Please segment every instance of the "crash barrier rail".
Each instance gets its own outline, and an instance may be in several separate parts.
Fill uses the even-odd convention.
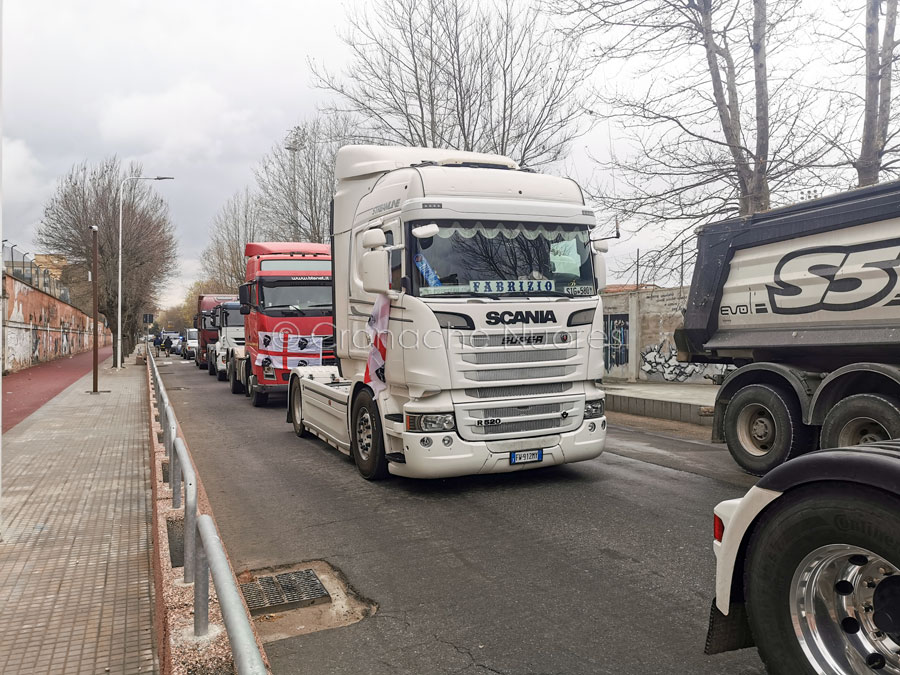
[[[267,671],[226,555],[212,518],[208,515],[198,515],[198,488],[195,470],[183,439],[177,435],[177,423],[174,411],[169,402],[155,359],[148,351],[152,382],[156,393],[160,424],[163,430],[163,441],[169,461],[169,480],[172,490],[172,507],[182,508],[181,492],[183,479],[185,496],[184,503],[185,518],[184,543],[184,583],[194,583],[194,637],[202,637],[208,635],[209,599],[209,577],[211,573],[238,675],[266,675]]]

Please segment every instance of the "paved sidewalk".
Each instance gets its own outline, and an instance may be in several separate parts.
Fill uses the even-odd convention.
[[[158,670],[154,653],[148,431],[145,368],[132,365],[119,374],[109,370],[106,362],[98,387],[111,393],[90,396],[91,374],[85,375],[2,437],[2,537],[0,558],[0,671],[5,675],[31,673],[154,673]]]
[[[714,404],[719,387],[713,384],[699,384],[656,382],[640,382],[634,383],[610,381],[604,383],[607,410],[654,418],[678,421],[712,426],[712,418],[708,412]]]
[[[4,434],[49,400],[61,392],[85,374],[92,371],[93,361],[92,350],[69,357],[64,357],[35,365],[20,371],[3,376],[2,381],[3,395],[2,430]],[[112,345],[99,348],[99,360],[101,364],[112,354]]]

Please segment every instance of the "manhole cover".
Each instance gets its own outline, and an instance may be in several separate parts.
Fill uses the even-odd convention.
[[[252,582],[241,584],[241,589],[249,609],[252,615],[280,611],[317,604],[330,602],[330,596],[312,569],[308,569],[269,576],[258,577]]]

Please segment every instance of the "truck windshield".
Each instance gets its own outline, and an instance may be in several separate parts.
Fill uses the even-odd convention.
[[[240,314],[238,306],[232,309],[223,309],[222,313],[224,321],[226,327],[240,327],[244,326],[244,317]]]
[[[439,220],[439,235],[431,238],[419,239],[412,238],[412,275],[415,294],[422,296],[477,295],[499,296],[522,295],[545,295],[590,296],[596,293],[591,260],[588,227],[535,222],[498,222],[467,220]],[[412,227],[436,221],[411,222]]]
[[[198,338],[198,333],[197,329],[188,329],[187,334],[187,339],[190,340],[197,340]]]
[[[328,283],[314,282],[299,282],[295,280],[273,280],[261,281],[259,285],[259,309],[266,314],[276,316],[330,316],[332,312],[332,290],[330,279],[326,279]]]

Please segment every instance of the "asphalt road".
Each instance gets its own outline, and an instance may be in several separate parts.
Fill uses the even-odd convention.
[[[703,646],[714,581],[714,558],[711,550],[712,508],[719,500],[742,495],[751,480],[732,467],[722,448],[627,428],[611,428],[607,453],[594,461],[521,473],[431,481],[392,479],[377,483],[364,482],[348,459],[319,441],[296,438],[286,420],[282,401],[272,398],[268,408],[258,409],[192,364],[176,358],[159,368],[209,497],[235,571],[324,559],[341,570],[358,594],[379,604],[375,615],[353,625],[266,644],[274,673],[335,674],[457,673],[661,675],[668,674],[762,675],[764,671],[754,649],[707,658]],[[676,469],[682,456],[686,471]]]

